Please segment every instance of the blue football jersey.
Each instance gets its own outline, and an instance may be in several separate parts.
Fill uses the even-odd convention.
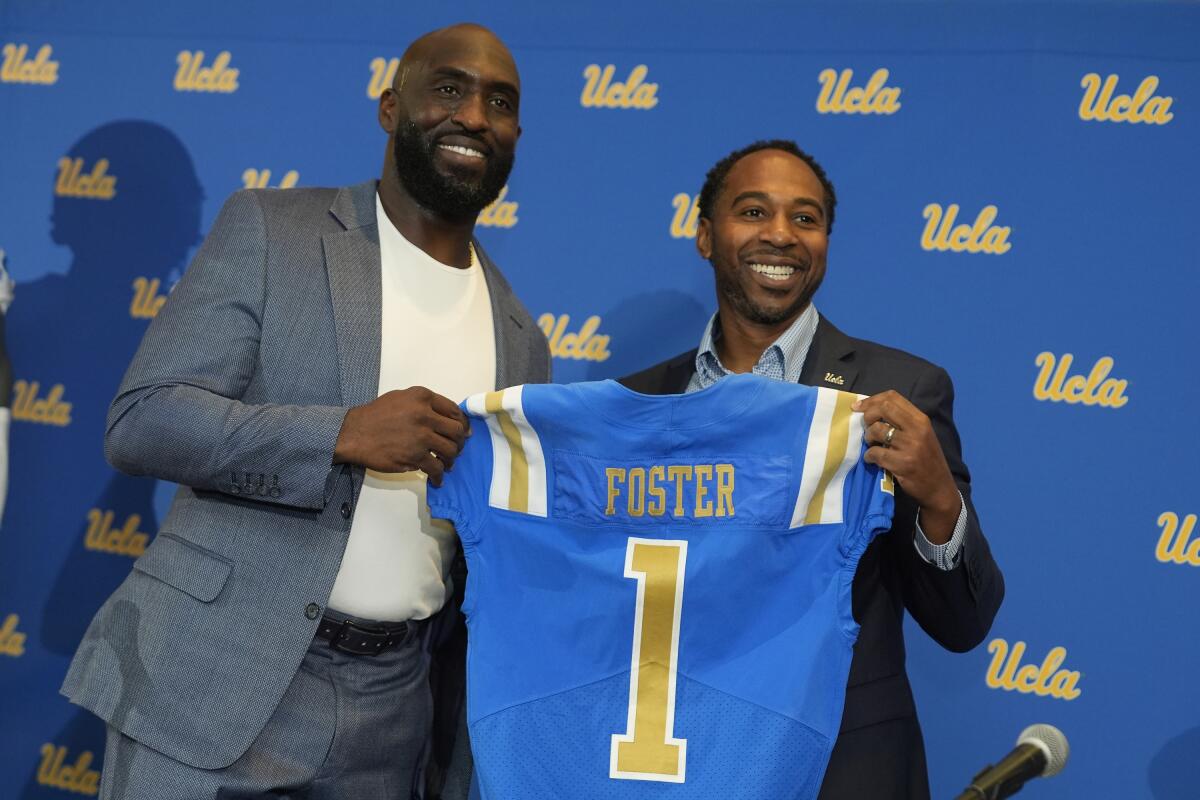
[[[469,571],[464,608],[469,628],[467,714],[479,792],[484,800],[599,799],[775,800],[816,797],[839,726],[856,626],[851,613],[851,584],[858,560],[873,536],[890,526],[894,498],[890,475],[863,461],[863,416],[850,410],[858,395],[747,376],[733,376],[693,395],[639,395],[612,381],[566,385],[526,385],[470,397],[464,404],[474,432],[441,488],[428,491],[432,515],[452,520],[463,543]]]

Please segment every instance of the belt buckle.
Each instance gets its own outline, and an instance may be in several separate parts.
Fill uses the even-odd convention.
[[[337,650],[358,655],[377,655],[383,651],[389,642],[389,635],[386,631],[361,627],[349,620],[345,620],[330,641],[330,646]]]

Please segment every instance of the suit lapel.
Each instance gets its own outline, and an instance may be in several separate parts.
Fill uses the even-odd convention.
[[[522,334],[524,327],[513,313],[510,288],[477,240],[473,240],[473,245],[487,284],[494,328],[496,365],[495,370],[497,390],[525,382],[529,371],[528,348],[518,345],[526,341]]]
[[[668,363],[664,376],[663,385],[664,393],[679,394],[685,393],[693,375],[696,371],[696,360],[697,350],[693,349]]]
[[[813,386],[823,386],[844,391],[852,391],[858,375],[853,341],[838,329],[823,316],[821,316],[811,345],[799,378],[800,383]]]
[[[374,181],[340,189],[329,212],[347,229],[322,235],[336,333],[341,389],[343,403],[349,406],[361,405],[374,399],[378,392],[381,339],[381,262],[377,222],[375,216],[375,185]]]

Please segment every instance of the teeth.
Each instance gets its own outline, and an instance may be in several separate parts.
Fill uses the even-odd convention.
[[[467,157],[484,159],[484,154],[480,151],[461,146],[441,144],[439,147],[459,154]]]
[[[761,264],[752,264],[749,265],[752,270],[769,278],[776,280],[783,280],[789,277],[795,272],[795,268],[787,266],[781,266]]]

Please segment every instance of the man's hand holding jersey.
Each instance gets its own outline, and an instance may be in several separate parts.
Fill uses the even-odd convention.
[[[335,448],[333,463],[353,463],[380,472],[392,473],[419,470],[424,472],[433,486],[440,486],[445,471],[451,469],[470,431],[469,420],[455,402],[424,387],[417,386],[388,392],[368,403],[352,408],[347,412]]]
[[[870,446],[864,457],[865,461],[878,465],[890,472],[901,487],[920,507],[920,526],[926,537],[932,544],[943,544],[950,540],[962,507],[962,500],[928,416],[893,389],[856,402],[853,409],[864,413],[865,439]]]

